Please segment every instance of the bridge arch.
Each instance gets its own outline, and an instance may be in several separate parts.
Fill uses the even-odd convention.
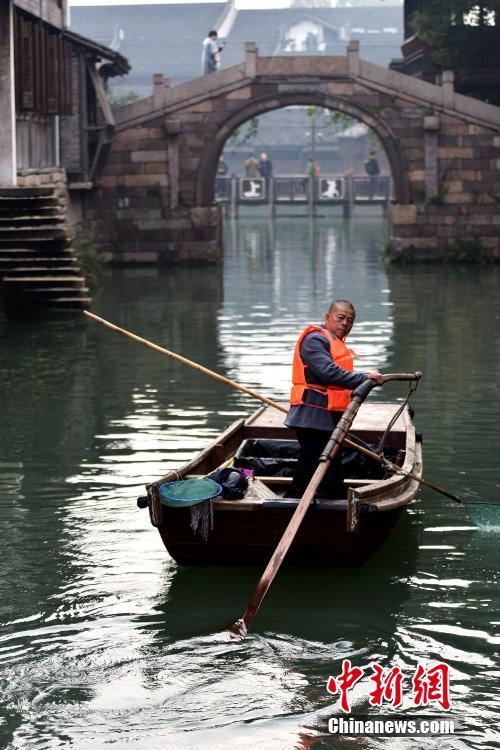
[[[441,85],[431,84],[360,60],[358,43],[351,41],[346,56],[300,55],[260,57],[254,43],[247,43],[244,62],[172,88],[162,74],[155,75],[153,95],[114,110],[115,127],[106,165],[97,189],[85,199],[86,215],[106,240],[111,256],[118,262],[216,262],[222,255],[222,211],[214,202],[216,168],[225,143],[234,130],[257,115],[288,106],[316,106],[345,113],[374,131],[388,158],[393,180],[395,202],[389,211],[390,243],[396,258],[434,260],[462,257],[464,239],[480,257],[500,258],[500,226],[492,223],[500,189],[497,163],[500,156],[500,108],[455,93],[451,74],[444,71]]]
[[[239,127],[253,118],[271,111],[291,106],[316,106],[345,113],[369,127],[377,136],[386,153],[391,169],[394,188],[394,199],[396,203],[405,204],[411,202],[411,191],[408,176],[408,170],[403,152],[396,136],[388,124],[374,111],[345,97],[299,89],[294,92],[261,96],[253,99],[235,113],[230,114],[225,120],[217,122],[207,132],[198,171],[196,189],[196,202],[198,206],[211,206],[214,200],[216,171],[220,155],[229,136]]]

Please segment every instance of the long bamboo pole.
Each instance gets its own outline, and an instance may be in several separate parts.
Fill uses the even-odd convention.
[[[267,404],[284,413],[288,413],[288,409],[284,406],[267,397],[188,359],[120,327],[88,311],[84,311],[85,316],[98,322],[104,326],[172,359],[180,362],[251,396],[255,399]],[[408,477],[453,500],[458,503],[464,503],[463,499],[430,482],[410,472],[403,471],[400,467],[370,450],[358,444],[348,438],[344,438],[344,444],[351,448],[356,450],[391,468],[398,473]],[[395,380],[418,380],[421,376],[420,372],[404,374],[384,374],[384,382]]]

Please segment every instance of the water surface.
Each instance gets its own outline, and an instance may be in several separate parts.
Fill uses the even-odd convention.
[[[453,737],[390,740],[398,747],[500,748],[497,731],[499,691],[498,535],[477,530],[461,507],[430,491],[422,491],[384,547],[360,570],[282,569],[247,639],[231,641],[225,629],[243,610],[261,569],[181,569],[169,558],[146,514],[134,506],[145,482],[186,461],[232,420],[248,414],[255,405],[246,397],[76,316],[0,323],[0,375],[2,403],[0,434],[0,503],[1,509],[0,598],[0,746],[15,750],[125,748],[197,750],[381,747],[387,739],[339,740],[320,731],[317,716],[335,714],[338,702],[324,690],[329,674],[338,674],[344,657],[365,669],[374,660],[387,667],[399,666],[409,679],[418,664],[445,660],[451,667],[452,716],[460,717],[467,732]],[[424,433],[425,474],[458,494],[500,500],[498,473],[499,268],[384,268],[377,255],[387,233],[383,219],[332,220],[278,219],[272,224],[253,217],[227,224],[225,264],[215,269],[120,270],[105,277],[94,297],[94,312],[268,395],[282,400],[288,392],[293,342],[306,322],[319,321],[332,298],[348,297],[357,305],[358,317],[350,339],[362,369],[422,370],[425,375],[414,397],[417,428]],[[364,680],[354,690],[354,712],[367,713],[368,683]],[[402,398],[405,386],[389,385],[376,399]],[[426,712],[414,708],[406,695],[404,712]]]

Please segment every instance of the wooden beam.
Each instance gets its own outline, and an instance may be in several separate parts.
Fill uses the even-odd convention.
[[[86,62],[89,75],[95,90],[100,107],[107,125],[111,126],[115,126],[115,121],[106,93],[104,86],[104,83],[97,70],[94,63],[87,59]]]

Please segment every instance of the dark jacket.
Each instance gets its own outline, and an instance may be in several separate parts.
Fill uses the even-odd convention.
[[[265,178],[271,176],[273,168],[271,160],[267,159],[268,160],[259,160],[259,171],[261,176]]]
[[[331,355],[327,338],[318,332],[311,332],[305,336],[300,347],[300,355],[307,368],[307,381],[312,384],[335,385],[353,390],[367,379],[366,374],[350,372],[334,364]],[[308,404],[292,406],[285,420],[285,425],[293,428],[297,427],[333,431],[342,412],[327,411],[317,406],[326,405],[326,397],[319,393],[312,391],[307,391]]]

